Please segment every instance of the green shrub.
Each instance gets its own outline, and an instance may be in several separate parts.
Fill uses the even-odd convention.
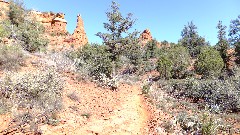
[[[145,55],[144,53],[144,58],[147,60],[151,58],[155,58],[157,54],[157,48],[158,50],[157,45],[158,44],[156,40],[152,40],[148,42],[144,47]]]
[[[21,65],[24,63],[24,55],[22,51],[21,47],[20,47],[16,45],[6,45],[0,44],[0,68],[3,69],[7,69],[9,70],[14,69],[16,70]]]
[[[29,21],[27,21],[22,24],[21,23],[18,27],[19,32],[18,35],[18,39],[19,39],[24,42],[21,44],[24,49],[30,52],[34,52],[39,51],[46,46],[47,46],[48,42],[48,39],[43,38],[44,27],[40,24],[37,22],[33,20]]]
[[[47,39],[43,37],[44,29],[44,27],[38,22],[37,22],[35,18],[28,10],[24,9],[23,4],[24,3],[17,1],[19,0],[10,0],[8,15],[10,22],[9,24],[7,20],[3,22],[2,23],[6,31],[11,31],[11,34],[8,36],[12,38],[20,44],[26,50],[30,52],[40,51],[43,48],[48,44],[48,40]]]
[[[24,16],[25,14],[23,4],[25,4],[21,1],[17,0],[10,0],[9,3],[10,3],[9,6],[8,16],[12,24],[16,25],[17,26],[22,23],[24,22]]]
[[[182,112],[177,117],[177,124],[178,122],[181,128],[181,129],[189,134],[195,134],[210,135],[217,134],[220,126],[220,122],[211,115],[210,114],[209,112],[204,112],[201,117],[196,114],[190,115],[186,113]]]
[[[117,61],[118,65],[118,71],[119,69],[121,70],[123,69],[124,71],[122,72],[123,74],[128,73],[136,73],[138,71],[142,70],[143,59],[144,53],[142,48],[137,42],[125,45],[125,47],[122,51],[122,55],[121,55],[119,60]]]
[[[158,64],[157,69],[161,77],[164,78],[168,79],[172,77],[173,64],[170,58],[166,55],[161,55],[159,58],[158,62],[157,62]]]
[[[101,80],[102,73],[108,77],[110,77],[112,73],[112,64],[110,58],[110,52],[109,54],[106,50],[106,46],[93,44],[94,45],[87,45],[82,48],[79,48],[77,51],[70,53],[68,57],[75,60],[77,68],[79,68],[79,72],[85,72],[81,74],[83,74],[97,80]]]
[[[163,50],[165,51],[160,52],[157,64],[157,69],[160,74],[160,76],[166,78],[166,79],[173,78],[184,78],[184,76],[190,63],[190,56],[186,48],[182,46],[176,45],[177,46],[173,46],[169,49]]]
[[[194,79],[194,78],[183,80],[171,80],[168,85],[162,86],[162,88],[168,90],[169,93],[176,97],[181,98],[188,98],[192,99],[193,102],[197,103],[203,100],[207,107],[213,112],[219,113],[220,112],[239,112],[240,110],[240,84],[239,77],[235,77],[237,78],[233,78],[226,80],[221,80],[215,79],[217,80],[211,79],[203,80]]]
[[[0,23],[0,41],[1,43],[1,38],[6,37],[10,36],[9,35],[9,31],[7,31],[3,24]]]
[[[220,53],[218,51],[211,47],[202,47],[200,53],[197,58],[197,60],[195,64],[195,69],[197,73],[203,75],[205,77],[214,76],[218,76],[221,72],[222,68],[224,67],[224,63],[222,58],[221,57]]]
[[[5,106],[5,108],[9,108],[15,116],[15,123],[25,124],[29,124],[31,128],[37,129],[37,125],[43,123],[42,119],[48,119],[52,118],[52,114],[60,110],[62,106],[62,96],[63,84],[58,73],[52,70],[48,70],[46,71],[36,71],[32,73],[18,74],[20,73],[10,73],[5,76],[0,82],[0,94],[1,104]]]

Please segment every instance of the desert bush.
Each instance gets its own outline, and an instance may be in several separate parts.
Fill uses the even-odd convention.
[[[42,34],[44,33],[44,27],[40,24],[37,22],[33,20],[28,20],[18,26],[18,31],[17,38],[22,41],[24,42],[21,44],[24,49],[30,52],[34,52],[39,51],[43,48],[48,44],[48,39],[45,39]]]
[[[20,47],[16,45],[6,45],[0,44],[0,67],[1,69],[14,70],[12,69],[16,70],[20,65],[24,64],[24,58],[25,58],[23,53],[21,47]]]
[[[66,96],[73,101],[79,102],[79,98],[76,92],[71,92],[73,93],[70,93]]]
[[[120,68],[120,70],[124,69],[123,70],[122,74],[128,73],[130,74],[135,73],[142,70],[142,65],[144,62],[143,58],[144,54],[144,52],[140,45],[136,42],[134,43],[132,43],[125,45],[125,49],[123,49],[123,52],[121,56],[120,57],[119,61],[117,62],[118,64],[118,71]]]
[[[102,73],[108,77],[110,77],[112,73],[112,64],[110,58],[109,60],[109,55],[110,55],[106,50],[106,46],[94,44],[90,45],[89,44],[81,48],[80,47],[77,51],[69,53],[68,57],[76,61],[75,63],[80,72],[81,72],[87,76],[85,77],[89,76],[94,79],[97,80],[101,80]]]
[[[10,36],[9,35],[9,31],[7,31],[7,30],[4,26],[4,25],[0,23],[0,43],[2,39],[2,38]]]
[[[185,74],[190,63],[190,56],[186,48],[185,47],[176,45],[177,46],[174,46],[169,49],[163,50],[165,51],[160,52],[158,59],[157,66],[158,64],[157,69],[160,74],[160,76],[167,79],[172,78],[184,78],[184,74]]]
[[[37,128],[37,125],[44,121],[41,121],[42,117],[46,118],[45,122],[52,118],[53,113],[55,113],[61,109],[62,105],[62,94],[63,84],[58,73],[51,69],[46,71],[36,71],[33,73],[26,73],[22,74],[16,73],[8,73],[0,82],[0,92],[1,100],[1,104],[5,106],[5,108],[9,108],[15,116],[15,123],[25,124],[29,124],[33,126],[35,132]],[[29,117],[24,117],[27,115]]]
[[[218,51],[211,47],[202,47],[200,53],[197,58],[197,60],[194,66],[197,73],[203,75],[203,77],[205,77],[218,76],[221,72],[222,68],[224,67],[224,63],[222,58],[221,57],[220,53]]]
[[[21,2],[17,0],[11,0],[9,5],[9,9],[8,14],[9,20],[6,20],[1,23],[1,25],[3,25],[6,31],[10,31],[9,37],[12,38],[20,44],[26,50],[30,52],[33,52],[38,51],[45,47],[48,43],[48,41],[47,39],[43,37],[44,29],[44,27],[38,22],[36,20],[33,14],[29,13],[31,12],[27,10],[23,7],[23,2]]]
[[[235,77],[237,78],[232,78],[225,80],[212,79],[200,80],[192,78],[183,80],[173,80],[169,81],[169,85],[160,86],[166,90],[175,97],[182,98],[188,98],[192,99],[193,102],[197,103],[203,100],[206,106],[207,107],[213,112],[219,113],[220,112],[239,112],[240,110],[240,90],[239,92],[240,84],[239,77]]]
[[[209,135],[217,134],[220,126],[221,126],[221,120],[217,119],[208,112],[205,112],[205,111],[200,115],[190,115],[186,113],[182,112],[183,113],[178,114],[177,118],[177,122],[180,126],[182,130],[186,133],[196,134]]]
[[[144,53],[144,58],[147,60],[151,58],[156,58],[157,52],[157,48],[158,50],[157,45],[157,41],[156,40],[152,40],[148,42],[144,47],[145,55]]]

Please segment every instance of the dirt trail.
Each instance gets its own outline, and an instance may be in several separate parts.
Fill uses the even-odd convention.
[[[104,89],[96,86],[94,83],[86,82],[75,82],[67,77],[64,93],[64,100],[65,108],[59,116],[62,120],[62,124],[58,126],[54,127],[50,126],[46,126],[41,127],[43,133],[48,134],[66,134],[85,135],[90,134],[119,135],[136,134],[143,135],[148,134],[147,122],[149,116],[142,98],[140,91],[139,86],[134,86],[121,84],[118,91],[112,91],[108,89]],[[71,94],[73,91],[79,97],[79,101],[75,102],[70,100],[66,95]],[[81,115],[90,115],[89,119]]]
[[[111,135],[144,135],[149,134],[148,127],[148,121],[150,117],[150,114],[145,103],[143,96],[141,93],[140,84],[131,85],[125,84],[120,84],[119,88],[116,92],[106,88],[99,87],[94,83],[90,82],[78,81],[73,74],[67,73],[61,73],[65,82],[63,94],[63,110],[59,112],[58,117],[60,121],[60,124],[56,126],[46,125],[42,125],[39,127],[44,135]],[[29,59],[32,59],[27,61],[27,66],[22,68],[19,72],[23,73],[28,71],[29,72],[33,72],[37,69],[35,61],[41,61],[44,59],[36,56]],[[0,116],[2,125],[6,125],[1,128],[7,127],[8,122],[10,122],[11,113],[8,115]],[[73,91],[78,98],[78,101],[74,101],[69,98],[68,95],[73,93]]]
[[[142,96],[140,92],[139,86],[121,85],[120,86],[118,91],[112,91],[108,89],[104,89],[96,86],[95,84],[88,82],[81,82],[79,83],[67,78],[66,85],[64,92],[64,100],[65,108],[59,116],[62,122],[59,126],[54,127],[45,125],[46,126],[41,127],[42,131],[46,134],[64,134],[89,135],[93,134],[108,135],[118,135],[136,134],[143,135],[148,134],[148,130],[147,123],[149,116],[145,105],[143,101]],[[74,92],[79,98],[79,102],[72,101],[65,95]],[[87,114],[91,116],[88,118],[81,116]]]

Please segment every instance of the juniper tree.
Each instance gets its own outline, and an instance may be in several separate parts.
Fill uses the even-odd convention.
[[[195,24],[191,21],[191,22],[184,26],[184,28],[181,33],[182,39],[181,38],[179,42],[184,46],[188,48],[189,52],[192,57],[196,57],[198,53],[198,47],[203,46],[208,44],[206,43],[204,38],[198,35],[197,28]]]
[[[104,24],[104,28],[108,31],[107,33],[97,32],[99,33],[95,34],[103,40],[103,44],[107,46],[107,51],[111,54],[110,57],[111,60],[113,65],[112,74],[113,72],[112,76],[107,76],[110,77],[114,77],[116,74],[116,69],[118,66],[117,62],[119,61],[119,58],[122,53],[129,47],[129,43],[133,43],[132,42],[131,40],[136,39],[136,32],[131,33],[129,31],[133,26],[135,22],[135,19],[132,18],[132,14],[130,13],[128,13],[126,17],[123,16],[119,10],[119,4],[113,1],[111,6],[111,10],[107,12],[106,13],[108,20],[108,22],[106,23],[102,23]]]
[[[217,45],[219,48],[220,54],[224,62],[224,68],[228,68],[226,66],[228,60],[226,59],[228,58],[227,54],[227,50],[229,47],[228,40],[227,42],[226,35],[226,29],[227,27],[222,24],[222,20],[221,22],[220,20],[217,26],[218,32],[218,40],[219,40],[217,44]]]
[[[229,40],[232,46],[233,45],[235,48],[235,50],[237,58],[237,64],[240,64],[240,14],[237,19],[231,21],[229,33],[230,38]]]

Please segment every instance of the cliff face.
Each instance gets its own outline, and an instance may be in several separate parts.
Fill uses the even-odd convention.
[[[67,22],[64,17],[64,14],[62,13],[42,12],[44,13],[40,12],[34,11],[35,16],[37,20],[38,21],[42,23],[45,28],[46,33],[54,35],[62,35],[67,33],[66,26],[67,26]]]

